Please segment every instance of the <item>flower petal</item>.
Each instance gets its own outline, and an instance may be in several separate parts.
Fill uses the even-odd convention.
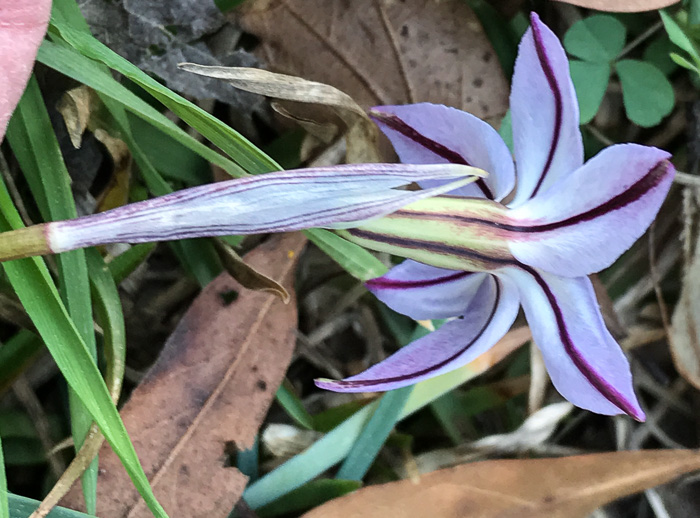
[[[506,145],[496,131],[487,123],[470,114],[454,108],[428,103],[421,103],[407,106],[382,106],[373,108],[370,114],[391,141],[402,162],[407,163],[456,163],[474,166],[489,172],[489,177],[451,193],[473,197],[484,197],[499,201],[512,191],[515,183],[515,176],[512,158]]]
[[[641,421],[645,418],[633,390],[632,378],[628,361],[623,352],[605,327],[591,283],[586,277],[564,278],[526,267],[505,269],[503,273],[517,283],[525,312],[536,343],[542,352],[547,369],[555,387],[564,397],[577,406],[602,414],[613,415],[625,413]]]
[[[547,190],[555,181],[578,168],[583,163],[583,148],[579,125],[579,111],[577,99],[569,73],[569,67],[565,52],[555,34],[533,13],[531,17],[531,26],[521,41],[515,66],[510,101],[512,116],[513,138],[518,184],[515,197],[511,205],[517,206],[532,197]]]
[[[672,183],[674,168],[668,160],[670,154],[655,148],[631,144],[608,147],[572,174],[562,179],[544,193],[508,213],[517,230],[509,240],[510,251],[521,262],[562,276],[575,277],[599,271],[611,264],[640,237],[655,217]]]
[[[351,165],[271,173],[191,188],[160,197],[77,219],[47,224],[47,238],[53,253],[100,244],[122,242],[135,243],[220,235],[283,232],[315,227],[344,228],[388,214],[413,201],[438,194],[448,188],[417,191],[399,190],[395,188],[417,181],[428,179],[453,179],[468,176],[474,170],[460,165],[355,164]]]
[[[366,283],[367,288],[380,300],[394,310],[417,320],[426,319],[442,319],[464,314],[472,301],[479,288],[488,274],[443,269],[427,265],[411,260],[406,260],[381,277],[375,278]]]
[[[0,140],[4,137],[7,124],[26,86],[33,69],[33,63],[36,57],[37,51],[44,37],[49,20],[51,8],[51,0],[36,0],[32,2],[0,1],[0,64],[2,68],[0,79]]]
[[[413,384],[457,368],[468,363],[492,347],[509,329],[518,313],[519,303],[517,288],[512,281],[489,276],[484,281],[471,301],[464,316],[446,323],[438,330],[408,345],[384,361],[357,375],[341,381],[327,380],[316,380],[316,385],[325,389],[341,392],[385,391]]]

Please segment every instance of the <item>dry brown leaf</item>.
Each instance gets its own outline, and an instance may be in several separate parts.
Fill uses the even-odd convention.
[[[290,360],[295,341],[297,321],[295,304],[285,304],[275,296],[260,292],[244,291],[226,274],[222,274],[205,288],[189,309],[167,342],[157,362],[123,408],[121,415],[157,497],[170,516],[204,517],[226,516],[239,498],[247,478],[234,468],[225,467],[226,453],[234,446],[241,450],[250,448]],[[98,484],[98,515],[112,517],[151,517],[150,513],[139,496],[116,455],[106,446],[100,453],[100,468]],[[301,234],[287,234],[273,237],[245,257],[252,266],[265,272],[291,292],[295,262],[306,240]],[[71,507],[79,506],[80,492],[75,486],[65,502]],[[241,293],[235,301],[227,305],[228,295],[234,290]]]
[[[377,143],[378,130],[365,111],[349,95],[332,86],[298,77],[251,68],[211,66],[206,66],[189,63],[182,63],[178,66],[183,70],[196,74],[223,80],[235,87],[250,92],[285,101],[317,105],[325,108],[342,120],[346,130],[347,150],[347,162],[352,163],[380,162],[380,158]],[[280,113],[295,120],[312,134],[323,141],[328,142],[339,132],[336,126],[312,117],[304,117],[308,112],[294,113],[293,105],[287,108],[278,105],[275,109]]]
[[[83,134],[88,127],[94,106],[95,94],[89,87],[84,85],[65,92],[59,101],[56,107],[63,117],[70,140],[74,148],[77,149],[81,148]]]
[[[369,487],[327,503],[305,514],[304,518],[429,518],[471,517],[478,518],[583,518],[600,506],[621,497],[670,481],[683,474],[700,469],[700,453],[689,450],[648,450],[619,452],[547,459],[507,460],[494,460],[468,464],[423,475],[417,482],[407,480]]]
[[[582,7],[611,12],[639,12],[659,9],[679,2],[679,0],[558,0],[558,1]]]
[[[280,283],[254,268],[235,252],[233,248],[222,240],[218,238],[213,238],[212,242],[218,256],[221,261],[224,268],[237,282],[247,289],[266,292],[274,294],[280,298],[284,303],[288,303],[290,299],[289,293]]]
[[[475,15],[463,0],[413,0],[409,2],[385,0],[255,0],[244,3],[237,13],[237,19],[244,29],[261,39],[260,55],[274,70],[335,86],[349,95],[364,107],[380,104],[401,104],[426,101],[454,106],[484,118],[500,117],[506,112],[508,87],[495,54]]]

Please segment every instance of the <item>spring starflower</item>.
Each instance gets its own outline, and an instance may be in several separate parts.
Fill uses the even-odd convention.
[[[641,236],[656,216],[675,174],[666,151],[634,144],[612,145],[584,164],[578,106],[565,52],[555,35],[533,13],[531,25],[521,41],[510,95],[515,165],[506,144],[488,124],[467,113],[451,108],[430,104],[377,107],[371,112],[405,164],[447,163],[469,165],[488,171],[488,176],[449,195],[419,201],[358,229],[340,231],[341,235],[364,246],[409,258],[385,275],[367,282],[369,290],[392,309],[416,319],[451,319],[438,330],[418,340],[363,373],[341,381],[317,380],[317,385],[330,390],[352,392],[381,391],[406,386],[467,364],[495,344],[509,329],[522,306],[555,388],[577,406],[602,414],[627,414],[641,421],[645,417],[633,390],[629,362],[605,325],[588,275],[609,266]]]

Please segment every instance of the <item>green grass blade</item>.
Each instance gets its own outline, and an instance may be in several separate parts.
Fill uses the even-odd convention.
[[[40,502],[32,499],[17,495],[12,494],[8,494],[9,508],[9,514],[10,518],[28,518],[39,506]],[[94,515],[90,515],[69,509],[60,507],[55,507],[47,516],[47,518],[95,518]]]
[[[356,244],[352,243],[329,231],[322,229],[313,229],[305,231],[306,236],[317,246],[328,255],[332,258],[351,275],[359,280],[364,281],[380,276],[387,272],[387,267],[373,255],[365,249]]]
[[[302,402],[294,390],[290,382],[286,378],[277,391],[275,396],[277,401],[283,408],[288,415],[299,425],[309,430],[313,429],[313,418],[307,411]]]
[[[70,186],[71,179],[66,168],[36,79],[32,77],[15,112],[8,130],[8,139],[24,173],[44,218],[48,220],[58,220],[75,218],[77,214]],[[96,362],[96,347],[93,326],[92,309],[87,268],[84,251],[78,250],[58,256],[59,276],[59,292],[71,318],[94,360]],[[70,392],[71,426],[76,451],[81,447],[93,420],[76,395]],[[83,474],[82,485],[88,511],[94,513],[96,508],[97,460]]]
[[[5,464],[3,452],[2,442],[0,440],[0,518],[9,518],[9,508],[8,499],[7,482],[5,468]]]
[[[308,509],[312,509],[332,499],[337,498],[360,488],[362,484],[359,481],[331,479],[322,479],[310,482],[286,495],[275,502],[257,510],[256,514],[261,518],[270,518],[282,515],[296,515]]]
[[[247,488],[243,497],[252,509],[256,509],[272,502],[313,479],[345,458],[351,450],[377,407],[376,401],[354,414],[302,453],[294,457]],[[433,401],[444,394],[479,374],[479,370],[468,365],[415,385],[400,413],[398,420],[405,418]]]
[[[133,81],[157,99],[229,156],[244,169],[253,174],[262,173],[280,169],[278,165],[240,134],[197,106],[162,85],[125,59],[85,32],[75,28],[60,7],[52,11],[51,29],[59,34],[62,39],[85,56],[102,63]],[[74,0],[56,0],[56,4],[60,5],[65,2],[75,3]]]
[[[360,481],[365,476],[395,425],[412,390],[412,385],[387,392],[382,396],[376,410],[351,449],[336,476],[337,479]]]
[[[40,47],[37,57],[37,61],[77,81],[86,85],[121,104],[132,113],[149,123],[208,161],[221,167],[233,176],[244,176],[246,172],[233,162],[190,136],[173,122],[149,104],[113,78],[110,73],[104,70],[100,64],[82,55],[72,48],[56,44],[45,40]]]
[[[43,261],[37,258],[3,262],[3,267],[20,300],[35,324],[46,345],[67,382],[80,398],[100,428],[105,437],[121,460],[127,472],[153,513],[159,517],[168,517],[154,495],[116,408],[112,403],[107,387],[88,350],[65,308]],[[22,227],[22,221],[11,200],[4,183],[0,181],[0,232]]]

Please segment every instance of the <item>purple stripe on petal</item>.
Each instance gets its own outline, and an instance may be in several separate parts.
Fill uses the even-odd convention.
[[[396,115],[385,113],[376,110],[370,113],[373,119],[385,127],[398,133],[416,144],[425,148],[429,151],[451,163],[472,166],[460,153],[449,148],[442,144],[431,139],[420,133],[414,128],[408,125]],[[479,179],[474,183],[482,192],[487,199],[494,199],[494,195],[483,179]]]
[[[384,391],[406,386],[457,368],[470,362],[493,346],[509,329],[517,315],[519,304],[517,289],[509,279],[499,279],[490,275],[482,283],[463,317],[449,322],[436,331],[408,345],[386,360],[362,373],[342,381],[324,380],[316,380],[316,385],[325,389],[342,392]]]
[[[512,116],[514,153],[517,166],[518,184],[515,197],[510,206],[517,207],[532,197],[544,193],[555,182],[578,168],[583,163],[583,148],[579,125],[578,103],[569,72],[569,67],[565,52],[555,34],[533,13],[531,17],[531,26],[521,41],[515,66],[510,101]]]
[[[563,276],[576,277],[599,271],[611,264],[639,238],[652,222],[665,198],[674,176],[674,168],[668,160],[669,154],[661,150],[633,144],[608,147],[572,174],[561,180],[540,196],[510,211],[509,217],[514,223],[513,234],[508,236],[509,247],[514,257],[523,263]]]
[[[426,265],[410,260],[406,260],[383,276],[366,282],[367,288],[379,299],[395,311],[409,316],[417,320],[450,318],[464,313],[487,274],[448,270]]]
[[[565,278],[550,274],[525,266],[503,269],[503,274],[511,278],[518,285],[523,306],[536,343],[542,352],[548,372],[557,390],[567,399],[578,406],[595,412],[610,415],[625,413],[640,421],[644,420],[644,414],[634,393],[629,363],[618,345],[605,327],[590,281],[586,277]]]
[[[541,187],[543,182],[550,170],[555,152],[560,142],[561,130],[563,115],[563,103],[562,94],[554,74],[552,65],[545,51],[545,47],[541,25],[533,18],[532,29],[536,52],[554,98],[554,129],[547,158],[543,169],[533,191],[531,196],[536,196]]]
[[[472,165],[488,172],[489,176],[481,181],[451,194],[500,200],[511,192],[515,183],[514,169],[510,152],[498,134],[491,126],[472,115],[459,110],[441,105],[426,103],[404,106],[381,106],[371,109],[370,114],[391,141],[402,162],[407,163],[437,163],[446,162]]]

